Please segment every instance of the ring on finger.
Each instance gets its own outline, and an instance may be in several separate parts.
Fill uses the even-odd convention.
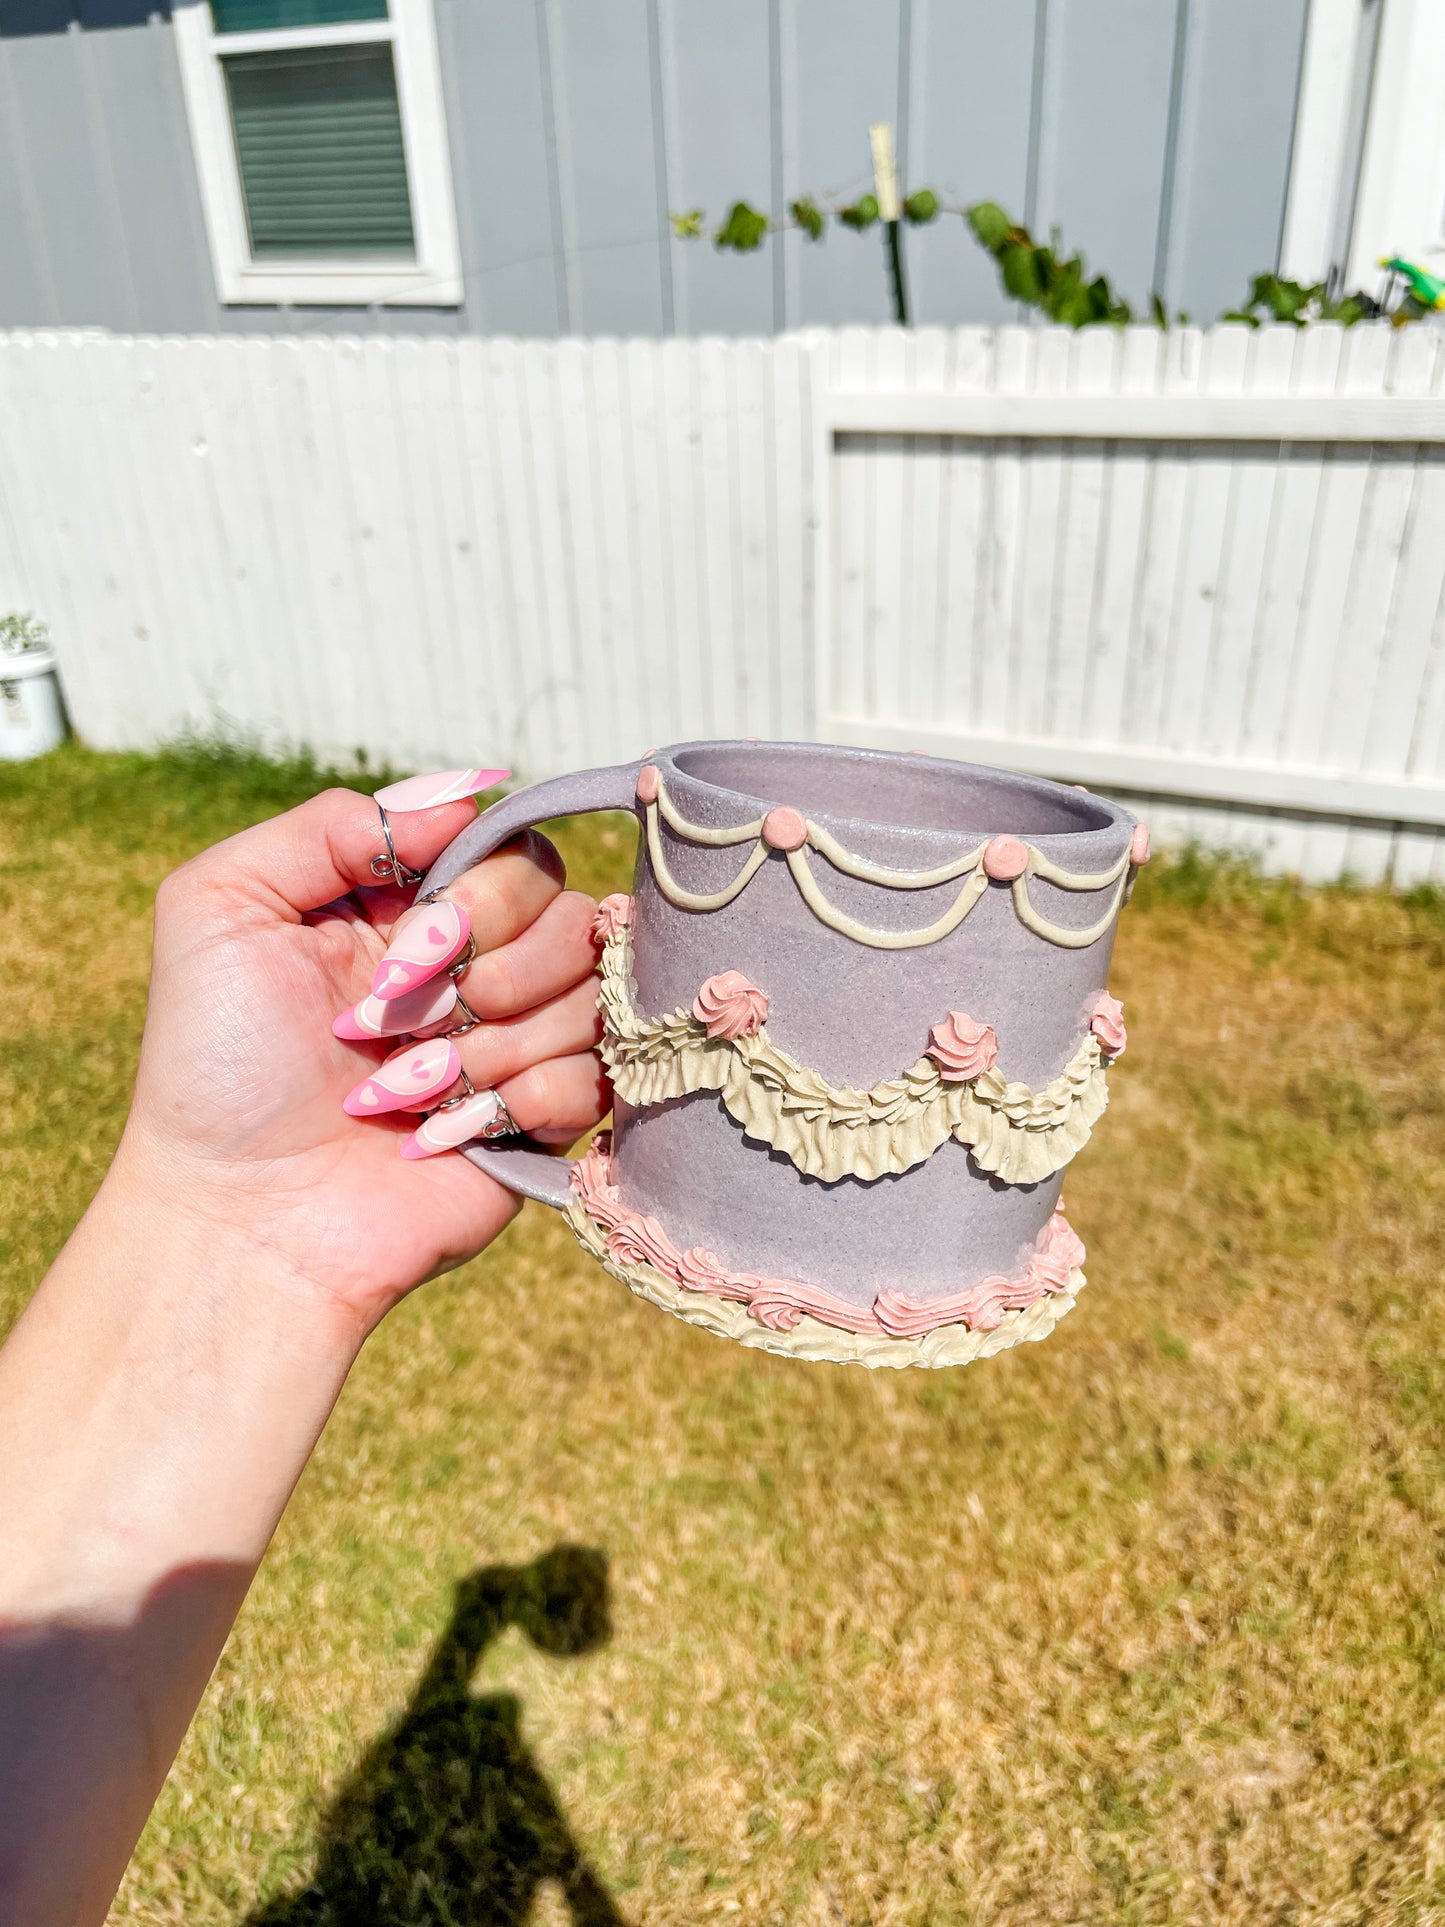
[[[372,875],[379,880],[384,880],[390,875],[399,887],[407,887],[422,880],[424,873],[404,864],[397,855],[386,810],[378,801],[377,806],[386,851],[373,856],[370,865]]]
[[[520,1127],[516,1124],[499,1092],[494,1088],[489,1092],[496,1104],[496,1116],[489,1122],[481,1126],[477,1134],[480,1139],[492,1139],[522,1134]]]
[[[446,1099],[437,1105],[435,1109],[445,1111],[455,1109],[476,1095],[476,1090],[466,1070],[462,1068],[459,1073],[461,1083],[465,1087],[462,1091]]]
[[[452,1037],[464,1034],[479,1026],[482,1021],[469,1005],[460,990],[459,984],[454,984],[454,994],[455,998],[454,1011],[461,1011],[461,1020],[439,1034]]]
[[[458,983],[460,977],[475,959],[476,949],[474,937],[469,933],[463,948],[447,968],[447,974],[452,978],[454,983]],[[460,1002],[460,992],[458,988],[458,999]]]
[[[523,1136],[497,1089],[488,1087],[466,1099],[433,1109],[402,1147],[402,1155],[408,1159],[427,1158],[480,1141]]]
[[[523,1134],[511,1115],[505,1102],[495,1087],[487,1087],[479,1094],[464,1069],[460,1075],[466,1089],[435,1107],[435,1111],[448,1112],[456,1109],[479,1095],[491,1097],[495,1106],[495,1115],[487,1122],[479,1126],[473,1135],[481,1139],[490,1139]]]

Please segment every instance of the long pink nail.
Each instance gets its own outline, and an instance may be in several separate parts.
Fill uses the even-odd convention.
[[[445,803],[468,798],[496,785],[511,775],[511,770],[471,768],[417,775],[386,786],[374,793],[374,800],[390,813],[425,810]]]
[[[443,1037],[407,1046],[388,1057],[372,1075],[357,1085],[343,1100],[343,1109],[353,1117],[377,1116],[393,1110],[415,1108],[425,1103],[432,1095],[458,1080],[462,1063],[454,1043]]]
[[[411,1160],[425,1159],[477,1139],[501,1114],[501,1101],[494,1090],[479,1091],[461,1104],[448,1109],[435,1111],[401,1146],[401,1156]]]
[[[372,980],[371,993],[383,1001],[392,1001],[418,988],[448,966],[463,951],[471,929],[466,911],[450,901],[444,900],[422,908],[393,940],[378,963]]]
[[[370,994],[333,1020],[332,1031],[336,1037],[349,1041],[361,1041],[420,1032],[445,1019],[456,1006],[456,988],[449,979],[425,984],[417,990],[387,1002]]]

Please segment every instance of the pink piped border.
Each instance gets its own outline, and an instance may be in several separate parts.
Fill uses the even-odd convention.
[[[607,1232],[607,1255],[622,1265],[647,1264],[683,1289],[743,1303],[758,1321],[772,1330],[791,1331],[805,1315],[846,1332],[918,1338],[946,1325],[961,1324],[973,1331],[997,1329],[1007,1312],[1026,1309],[1046,1295],[1066,1292],[1073,1271],[1084,1264],[1085,1248],[1058,1209],[1042,1230],[1023,1274],[1019,1278],[990,1277],[946,1299],[919,1304],[886,1287],[869,1309],[853,1306],[803,1281],[770,1279],[728,1270],[714,1254],[699,1246],[680,1252],[655,1219],[632,1211],[622,1203],[613,1173],[610,1134],[600,1133],[573,1167],[572,1184],[583,1211]]]

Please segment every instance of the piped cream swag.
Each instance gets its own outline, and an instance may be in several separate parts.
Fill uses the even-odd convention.
[[[830,1182],[850,1175],[865,1180],[906,1171],[929,1158],[950,1136],[970,1149],[975,1165],[1011,1184],[1033,1184],[1056,1173],[1082,1148],[1107,1102],[1105,1070],[1111,1059],[1091,1029],[1064,1070],[1040,1091],[1007,1079],[993,1066],[966,1082],[948,1079],[931,1056],[867,1091],[830,1085],[818,1072],[800,1065],[770,1041],[765,1026],[740,1037],[710,1036],[702,1019],[682,1008],[660,1018],[643,1017],[634,1006],[630,935],[621,927],[606,942],[601,965],[602,1052],[618,1095],[638,1109],[703,1090],[715,1090],[746,1134],[782,1152],[803,1172]]]
[[[1134,868],[1147,858],[1147,846],[1134,843],[1106,870],[1092,874],[1066,871],[1034,847],[1013,836],[995,836],[927,871],[896,871],[848,852],[828,831],[788,807],[726,830],[695,824],[682,817],[668,796],[655,765],[644,765],[638,786],[650,862],[659,892],[676,907],[705,913],[724,907],[741,894],[775,848],[783,854],[801,896],[821,922],[853,940],[873,948],[906,949],[937,943],[960,925],[987,890],[990,880],[1008,884],[1018,919],[1035,934],[1062,948],[1087,948],[1108,932],[1132,884]],[[885,931],[869,927],[827,901],[806,856],[810,847],[844,875],[899,891],[921,890],[962,880],[953,904],[932,924],[907,931]],[[670,872],[659,830],[663,823],[681,840],[703,847],[724,848],[751,843],[753,847],[733,879],[715,892],[689,892]],[[1033,876],[1071,893],[1112,890],[1106,910],[1094,923],[1080,930],[1055,923],[1035,909],[1028,889]]]

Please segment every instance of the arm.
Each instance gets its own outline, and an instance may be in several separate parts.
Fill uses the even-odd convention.
[[[120,1158],[0,1356],[0,1919],[29,1927],[101,1921],[278,1519],[361,1344],[362,1329],[240,1241],[180,1212],[148,1173]]]
[[[333,1038],[330,1019],[365,993],[388,932],[359,917],[310,922],[303,913],[364,883],[380,837],[372,804],[336,791],[207,853],[167,882],[159,899],[152,993],[133,1114],[102,1189],[0,1353],[0,1917],[18,1927],[100,1922],[281,1512],[367,1334],[407,1289],[481,1249],[512,1217],[516,1201],[453,1154],[412,1163],[398,1156],[415,1116],[356,1122],[340,1103],[385,1051]],[[586,901],[563,894],[557,861],[537,838],[491,858],[447,893],[467,907],[481,953],[464,981],[469,1003],[492,1022],[459,1041],[476,1084],[496,1084],[521,1126],[563,1139],[585,1128],[606,1101],[577,994],[593,964]],[[467,821],[468,804],[393,821],[402,859],[422,867]]]

